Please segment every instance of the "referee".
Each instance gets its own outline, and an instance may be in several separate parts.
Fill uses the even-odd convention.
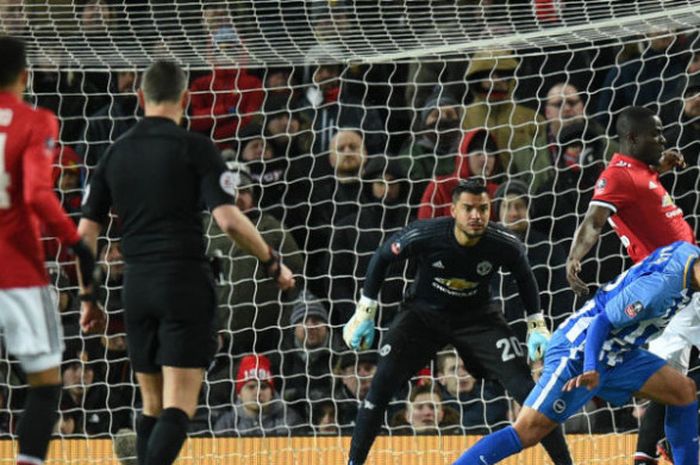
[[[381,357],[368,394],[358,412],[352,439],[349,465],[363,465],[377,433],[388,403],[395,391],[403,385],[445,345],[452,344],[465,362],[468,371],[479,376],[498,380],[521,405],[534,386],[526,360],[512,330],[505,321],[499,306],[491,300],[489,285],[492,276],[501,266],[510,271],[516,279],[522,300],[527,311],[528,331],[528,349],[533,360],[541,358],[549,337],[539,306],[539,296],[536,282],[527,260],[523,244],[514,236],[498,225],[489,225],[490,202],[483,179],[471,178],[458,184],[452,192],[451,217],[415,221],[392,237],[375,252],[369,264],[361,297],[353,316],[344,328],[343,338],[352,349],[364,349],[372,346],[378,293],[390,262],[411,258],[417,261],[417,275],[408,296],[386,335],[379,352]],[[562,432],[559,427],[542,441],[554,463],[560,465],[572,463]]]
[[[283,290],[295,286],[291,271],[281,263],[279,256],[267,245],[249,220],[234,206],[235,182],[210,139],[178,127],[188,100],[186,75],[176,63],[159,60],[151,65],[143,76],[139,99],[145,110],[145,118],[111,146],[101,160],[86,191],[79,232],[93,250],[110,208],[120,218],[123,234],[122,243],[126,265],[124,293],[126,331],[130,360],[135,371],[143,401],[143,412],[137,421],[137,452],[140,465],[170,464],[174,462],[186,437],[189,420],[194,414],[205,368],[209,365],[215,352],[215,318],[216,302],[213,276],[205,257],[205,246],[201,218],[202,202],[209,209],[220,227],[243,248],[259,259],[261,265]],[[86,301],[83,310],[91,309],[95,303]]]

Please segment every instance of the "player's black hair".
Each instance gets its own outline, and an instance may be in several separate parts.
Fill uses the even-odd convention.
[[[27,67],[26,58],[26,47],[22,40],[9,36],[4,35],[0,37],[0,56],[2,56],[2,66],[0,66],[0,87],[5,87],[11,85],[16,81],[20,74]]]
[[[173,61],[159,60],[148,67],[143,76],[141,86],[146,101],[153,103],[178,102],[182,94],[187,89],[187,78],[181,67]]]
[[[487,192],[485,179],[481,177],[470,177],[470,178],[461,180],[454,188],[452,192],[452,199],[453,203],[458,200],[462,193],[470,193],[475,195],[479,195],[483,193]]]
[[[626,108],[624,111],[623,110],[617,120],[616,127],[617,133],[621,140],[632,133],[637,133],[649,126],[649,123],[654,116],[656,116],[655,112],[648,108],[636,106]]]

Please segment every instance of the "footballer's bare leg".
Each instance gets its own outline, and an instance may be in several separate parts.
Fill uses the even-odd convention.
[[[160,398],[160,412],[150,434],[145,452],[145,459],[140,465],[170,465],[175,461],[186,439],[190,419],[195,413],[197,401],[205,371],[201,368],[184,368],[164,366],[160,378],[161,385]],[[148,387],[154,389],[150,392],[156,399],[155,390],[158,380],[145,377],[147,382],[154,381]],[[154,411],[157,406],[153,405]]]

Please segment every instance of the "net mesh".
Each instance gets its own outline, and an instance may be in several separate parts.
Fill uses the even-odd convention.
[[[68,212],[77,220],[84,186],[109,144],[127,131],[141,116],[135,95],[141,70],[159,57],[179,60],[189,71],[191,97],[186,119],[189,129],[212,137],[240,181],[238,202],[299,278],[299,294],[281,294],[253,260],[236,247],[205,214],[207,250],[217,268],[219,301],[219,351],[207,375],[191,432],[195,435],[330,435],[351,433],[357,405],[366,393],[378,356],[377,349],[360,355],[346,350],[340,340],[342,325],[352,314],[370,257],[378,245],[412,219],[448,215],[449,192],[457,177],[485,174],[491,195],[507,184],[506,192],[526,201],[524,207],[509,197],[494,204],[493,221],[502,221],[524,238],[541,293],[544,311],[556,326],[578,305],[566,282],[564,264],[574,231],[588,205],[597,175],[617,147],[614,120],[629,105],[650,106],[661,116],[669,145],[681,148],[690,167],[663,176],[663,182],[694,228],[697,220],[699,58],[697,36],[700,1],[428,1],[88,1],[0,1],[0,32],[21,36],[28,42],[32,71],[27,98],[56,112],[62,125],[54,169],[56,192]],[[141,405],[126,354],[121,293],[123,272],[118,223],[113,217],[100,240],[101,300],[111,315],[106,338],[79,334],[77,288],[70,254],[49,237],[44,242],[66,334],[62,419],[56,432],[61,438],[112,437],[122,455],[134,455],[128,432]],[[498,384],[470,377],[448,347],[406,386],[398,386],[383,426],[390,434],[482,434],[507,423],[519,409]],[[637,431],[644,403],[614,408],[596,399],[565,425],[567,433],[602,434]],[[595,285],[607,281],[630,264],[619,240],[609,227],[584,262],[583,279]],[[518,337],[498,342],[503,358],[522,353],[525,323],[516,285],[508,274],[498,273],[492,287]],[[390,267],[381,295],[379,342],[396,313],[402,296],[414,276],[411,262]],[[23,377],[13,361],[4,364],[0,432],[12,436],[26,390]],[[253,366],[268,364],[274,384],[250,402],[266,404],[265,409],[246,409],[239,404],[246,394],[239,372],[254,353],[267,357]],[[416,447],[377,452],[396,461],[426,452]],[[242,454],[250,463],[267,455],[253,450]]]

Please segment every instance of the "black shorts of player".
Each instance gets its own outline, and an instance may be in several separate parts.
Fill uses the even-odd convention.
[[[124,291],[125,323],[128,349],[133,369],[137,372],[152,373],[159,372],[162,366],[186,368],[208,368],[217,350],[215,318],[217,304],[215,286],[210,267],[206,262],[182,261],[153,264],[149,263],[128,264],[125,273]]]
[[[459,312],[436,309],[419,301],[405,302],[381,342],[379,362],[370,391],[369,400],[374,402],[373,394],[383,398],[393,395],[385,386],[401,386],[430,362],[437,352],[449,344],[453,345],[465,363],[465,367],[474,377],[498,380],[521,403],[534,385],[525,356],[525,350],[505,320],[497,304],[491,303],[479,309],[467,308]]]

